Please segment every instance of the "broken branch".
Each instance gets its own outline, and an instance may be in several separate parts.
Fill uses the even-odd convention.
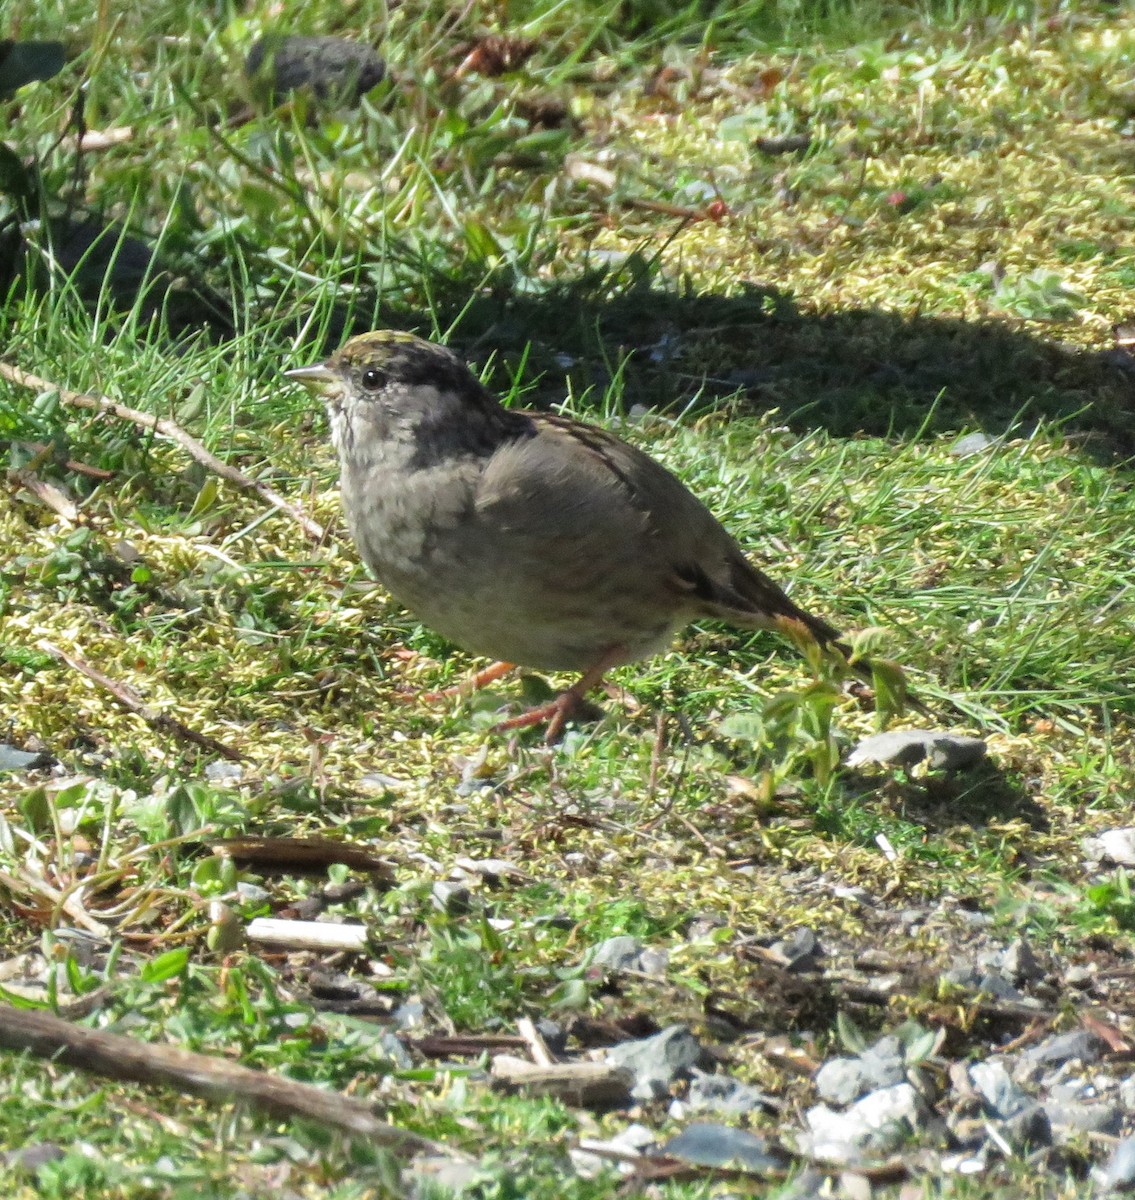
[[[323,527],[274,490],[219,459],[172,420],[134,409],[103,396],[73,392],[12,365],[0,362],[0,376],[19,386],[40,392],[56,392],[65,405],[106,413],[135,424],[144,429],[151,430],[185,449],[194,459],[222,478],[243,490],[253,491],[273,507],[293,518],[311,540],[318,542],[326,535]]]

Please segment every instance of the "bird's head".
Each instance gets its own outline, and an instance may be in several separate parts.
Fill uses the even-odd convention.
[[[285,376],[313,389],[326,402],[331,420],[333,438],[341,455],[374,441],[430,441],[435,451],[479,447],[489,434],[496,436],[506,416],[502,407],[457,355],[447,348],[401,331],[377,331],[353,337],[323,362],[286,371]]]

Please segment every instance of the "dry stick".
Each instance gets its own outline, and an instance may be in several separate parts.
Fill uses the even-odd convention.
[[[461,1157],[457,1151],[377,1118],[365,1103],[312,1085],[300,1083],[217,1058],[166,1045],[146,1043],[117,1034],[76,1025],[42,1011],[27,1011],[0,1003],[0,1048],[31,1054],[112,1079],[171,1088],[219,1102],[243,1101],[275,1117],[310,1119],[379,1145],[405,1152]]]
[[[293,518],[312,541],[320,542],[325,536],[324,528],[267,485],[251,478],[212,454],[173,421],[128,407],[103,396],[73,392],[12,365],[0,362],[0,377],[31,390],[57,393],[65,405],[107,413],[157,433],[185,449],[193,458],[213,472],[241,489],[254,491],[271,506]]]
[[[130,687],[114,680],[84,660],[63,650],[45,639],[40,639],[37,646],[88,678],[104,689],[127,710],[135,713],[153,727],[234,762],[246,761],[246,757],[217,739],[192,729],[181,722],[143,702]]]
[[[24,868],[17,877],[0,870],[0,885],[16,896],[26,895],[36,899],[49,901],[54,907],[63,911],[79,926],[98,937],[109,937],[110,928],[90,915],[72,893],[64,893],[54,888],[45,880]]]

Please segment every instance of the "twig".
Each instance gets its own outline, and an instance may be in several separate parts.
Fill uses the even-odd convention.
[[[84,660],[63,650],[47,640],[41,639],[36,646],[57,658],[107,691],[126,709],[140,716],[153,727],[234,762],[246,761],[245,756],[211,736],[200,733],[172,717],[159,711],[141,700],[132,688],[111,678]]]
[[[0,870],[0,885],[15,895],[25,895],[50,902],[56,910],[64,912],[74,923],[99,937],[110,937],[110,928],[89,914],[72,891],[64,893],[53,887],[46,880],[23,867],[17,877]]]
[[[457,1151],[377,1118],[365,1103],[329,1090],[272,1075],[221,1059],[166,1045],[146,1043],[114,1033],[86,1028],[41,1011],[26,1011],[0,1003],[0,1048],[33,1054],[111,1079],[167,1087],[220,1102],[243,1101],[275,1117],[310,1119],[379,1145],[410,1153],[444,1154],[454,1158]]]
[[[311,540],[318,542],[326,536],[323,527],[274,490],[219,459],[173,421],[128,407],[103,396],[73,392],[9,364],[0,362],[0,376],[19,386],[40,392],[56,392],[65,405],[107,413],[153,431],[181,446],[197,461],[227,481],[244,490],[254,491],[271,506],[293,518]]]
[[[66,470],[102,481],[113,479],[116,472],[93,466],[75,459],[66,459],[63,464]],[[36,441],[29,442],[16,442],[17,447],[30,450],[37,456],[44,455],[44,461],[51,458],[55,449],[49,444]]]
[[[652,803],[656,793],[661,762],[665,744],[665,713],[661,711],[656,715],[655,726],[655,733],[650,762],[646,797],[648,804]]]
[[[316,873],[325,877],[328,865],[341,864],[370,876],[370,883],[376,886],[391,887],[397,881],[389,863],[359,846],[320,836],[300,837],[273,837],[245,835],[238,837],[209,839],[209,847],[215,855],[227,856],[246,864],[253,864],[259,873]]]
[[[57,486],[45,480],[41,480],[34,472],[25,468],[17,468],[8,471],[7,478],[10,485],[23,488],[41,503],[66,521],[73,523],[79,519],[79,509],[71,499]]]
[[[528,1043],[529,1049],[533,1062],[540,1067],[552,1067],[556,1066],[556,1060],[533,1021],[527,1017],[523,1017],[517,1020],[518,1033]]]
[[[603,1108],[626,1103],[630,1095],[630,1075],[626,1068],[603,1062],[588,1061],[541,1066],[507,1054],[499,1054],[493,1058],[490,1072],[492,1085],[499,1090],[520,1091],[532,1096],[553,1096],[568,1103],[590,1108]]]
[[[288,950],[338,951],[361,953],[368,948],[368,930],[366,926],[273,918],[255,918],[249,924],[245,932],[250,942]]]

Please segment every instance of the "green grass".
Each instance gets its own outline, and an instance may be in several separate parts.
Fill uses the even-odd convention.
[[[209,903],[222,901],[238,922],[305,901],[327,880],[244,872],[240,877],[203,850],[215,835],[324,833],[370,844],[395,862],[400,886],[336,903],[329,911],[370,924],[384,971],[370,978],[377,995],[422,999],[433,1027],[510,1032],[521,1014],[650,1015],[708,1028],[707,996],[742,997],[759,1032],[790,1029],[737,943],[808,924],[838,946],[873,944],[853,887],[900,907],[954,897],[993,915],[996,936],[1031,935],[1069,956],[1129,954],[1133,911],[1126,877],[1084,869],[1081,838],[1129,820],[1135,552],[1130,373],[1110,352],[1112,324],[1130,319],[1131,123],[1135,22],[1110,6],[541,4],[496,11],[421,3],[304,9],[307,29],[381,39],[394,75],[354,112],[313,118],[304,105],[229,122],[249,97],[239,64],[270,19],[266,8],[133,5],[106,18],[64,0],[21,14],[18,37],[66,37],[73,65],[6,104],[9,145],[40,160],[42,212],[0,207],[5,359],[70,389],[90,389],[181,423],[218,455],[300,503],[332,531],[321,546],[151,433],[0,384],[0,435],[10,469],[28,466],[81,505],[82,522],[62,521],[13,476],[0,507],[0,734],[17,745],[43,743],[65,766],[62,780],[0,776],[0,871],[22,882],[0,910],[1,955],[53,963],[75,987],[112,987],[97,1022],[371,1097],[395,1119],[485,1160],[484,1196],[605,1197],[612,1180],[565,1182],[560,1158],[593,1119],[552,1102],[502,1097],[432,1061],[407,1074],[387,1062],[371,1028],[312,1006],[305,968],[240,949],[223,956]],[[403,693],[453,682],[475,665],[369,585],[342,531],[324,419],[279,371],[311,360],[352,330],[387,324],[450,340],[512,404],[557,404],[612,426],[678,472],[798,600],[851,630],[881,626],[882,648],[953,725],[988,737],[992,765],[958,779],[830,771],[833,756],[876,727],[870,710],[840,696],[827,724],[809,666],[774,637],[693,625],[669,654],[615,674],[638,706],[606,700],[604,722],[571,730],[558,750],[487,734],[495,707],[548,684],[505,682],[476,702],[429,706]],[[8,1195],[143,1195],[389,1195],[391,1164],[318,1131],[8,1059],[0,1143],[59,1142],[66,1157],[6,1182]],[[26,271],[10,250],[14,227],[93,212],[122,223],[157,250],[168,284],[140,296],[129,274],[106,283],[95,254],[67,278],[43,255]],[[205,756],[126,711],[43,649],[44,640],[90,662],[161,711],[249,756],[238,787],[208,782]],[[586,968],[587,949],[620,932],[672,951],[667,978],[611,993]],[[473,37],[503,30],[537,41],[523,70],[499,79],[450,78]],[[524,877],[471,881],[468,913],[442,913],[430,893],[464,858],[506,857]],[[118,956],[83,959],[51,931],[71,923],[58,892],[112,927]],[[87,127],[131,126],[129,139],[81,158],[60,139],[85,76]],[[804,1104],[809,1093],[741,1044],[727,1050],[729,1067]],[[893,947],[933,962],[951,953],[944,933]],[[806,153],[768,157],[758,138],[809,136]],[[926,1021],[946,1019],[925,990],[894,1006]],[[978,455],[955,454],[958,436],[980,430],[996,441]],[[713,1185],[666,1183],[666,1198],[709,1196]],[[1046,1186],[1023,1169],[1003,1186],[1029,1196]],[[552,129],[533,118],[535,101],[560,106]],[[722,925],[688,941],[688,922],[707,916]],[[66,467],[69,459],[114,473],[102,482]],[[991,1195],[959,1181],[933,1195]],[[725,219],[687,219],[719,199]]]

